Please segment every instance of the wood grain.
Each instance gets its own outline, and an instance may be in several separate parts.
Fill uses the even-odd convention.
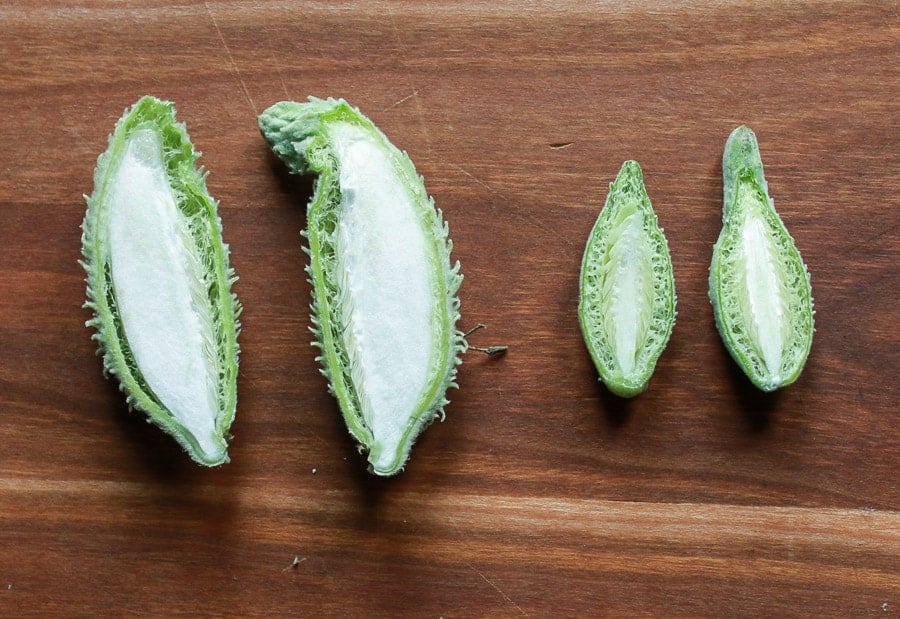
[[[0,407],[0,615],[388,616],[895,616],[900,606],[900,495],[898,491],[898,254],[900,19],[894,2],[541,2],[520,4],[416,2],[7,2],[0,4]],[[445,421],[426,430],[402,475],[385,481],[368,476],[319,374],[308,334],[310,297],[299,240],[311,181],[287,176],[258,135],[254,115],[278,99],[341,95],[370,116],[412,158],[447,218],[463,273],[463,325],[488,324],[476,341],[510,345],[502,360],[467,355]],[[79,228],[95,162],[122,110],[147,93],[175,101],[206,166],[240,281],[235,287],[244,305],[239,405],[229,466],[207,471],[192,464],[169,438],[127,411],[114,384],[103,379],[84,320]],[[721,148],[739,122],[755,128],[772,194],[812,273],[817,331],[807,368],[798,383],[775,395],[758,394],[734,365],[718,340],[706,295],[708,263],[721,218]],[[575,319],[578,271],[584,242],[620,163],[638,159],[675,261],[679,319],[647,394],[626,403],[599,386]]]

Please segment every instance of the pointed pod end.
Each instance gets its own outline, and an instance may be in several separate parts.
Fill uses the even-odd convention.
[[[172,431],[173,435],[183,448],[196,463],[208,467],[216,467],[229,463],[227,429],[225,437],[218,433],[212,433],[208,436],[202,437],[193,434],[185,428],[181,433],[183,426]]]
[[[304,173],[310,168],[319,171],[315,162],[309,162],[310,148],[321,135],[323,122],[334,115],[359,116],[343,99],[322,99],[311,97],[307,102],[285,101],[277,102],[262,112],[258,118],[258,125],[261,133],[277,156],[286,164],[291,172],[296,174]]]
[[[639,163],[635,160],[626,160],[623,163],[614,182],[614,185],[622,182],[623,181],[636,181],[643,182],[643,178],[642,169]]]
[[[640,383],[620,381],[603,381],[610,392],[619,397],[624,398],[633,398],[645,392],[649,386],[649,381],[645,381]]]
[[[638,162],[634,160],[626,160],[622,165],[614,181],[611,183],[609,197],[626,195],[636,196],[642,200],[646,195],[646,191],[643,179],[642,169]]]
[[[758,142],[755,134],[747,125],[740,125],[732,131],[726,142],[723,157],[723,173],[727,179],[737,174],[741,169],[748,168],[758,171],[761,177],[762,165]]]
[[[191,454],[192,458],[196,463],[209,468],[215,468],[229,463],[230,459],[226,451],[216,454],[207,454],[197,455]]]
[[[395,475],[402,471],[408,458],[409,450],[402,454],[395,453],[393,450],[383,449],[376,444],[371,449],[368,456],[369,464],[369,471],[373,474],[380,477],[390,477]]]
[[[747,125],[740,125],[733,130],[727,139],[725,148],[726,154],[746,156],[753,155],[758,156],[758,142],[755,133]]]
[[[635,160],[625,160],[620,169],[619,175],[628,174],[642,176],[642,170],[640,164]]]
[[[723,184],[723,220],[733,209],[739,175],[750,174],[755,182],[767,196],[768,192],[757,138],[753,131],[746,125],[740,125],[732,131],[727,140],[724,148],[722,162]]]

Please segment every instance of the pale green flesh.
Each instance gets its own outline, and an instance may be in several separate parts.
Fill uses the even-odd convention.
[[[750,338],[753,346],[765,364],[772,382],[779,384],[782,380],[781,372],[783,355],[791,329],[790,324],[786,319],[790,310],[785,292],[784,273],[777,265],[778,250],[767,227],[763,214],[766,205],[762,203],[760,194],[746,183],[741,183],[736,194],[746,210],[746,214],[740,228],[740,255],[745,267],[740,283],[743,289],[737,293],[743,301],[740,305],[743,323],[747,325]]]
[[[608,339],[614,343],[614,355],[622,375],[630,375],[635,369],[636,357],[645,340],[653,298],[652,266],[647,246],[642,233],[642,217],[631,204],[631,211],[618,225],[616,230],[618,238],[612,243],[604,286],[608,291],[609,306],[604,319]]]
[[[201,265],[196,258],[197,248],[179,211],[165,171],[159,137],[154,129],[142,128],[133,132],[111,184],[109,196],[109,255],[112,281],[123,329],[130,349],[145,381],[159,401],[196,440],[206,459],[213,461],[222,459],[225,447],[216,430],[218,369],[213,319],[207,298]]]
[[[433,368],[438,351],[432,325],[440,324],[441,316],[432,291],[435,287],[434,251],[426,243],[415,199],[398,179],[391,160],[360,127],[349,123],[336,123],[330,130],[340,167],[341,215],[337,229],[335,245],[339,271],[343,272],[346,297],[343,338],[350,362],[351,374],[365,424],[371,430],[370,462],[376,471],[389,470],[395,461],[410,419],[421,413],[433,375]]]

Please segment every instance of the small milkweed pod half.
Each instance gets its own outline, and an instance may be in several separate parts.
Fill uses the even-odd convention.
[[[723,227],[714,247],[709,276],[709,294],[718,331],[732,358],[759,389],[769,392],[793,383],[800,375],[810,351],[814,331],[813,304],[809,273],[792,238],[775,209],[769,194],[755,134],[747,126],[740,126],[732,132],[726,143],[723,159]]]
[[[632,398],[646,390],[659,358],[668,343],[674,325],[676,300],[673,270],[667,243],[646,191],[640,166],[636,161],[625,161],[612,185],[606,201],[589,236],[582,260],[578,314],[585,342],[601,380],[615,395]]]

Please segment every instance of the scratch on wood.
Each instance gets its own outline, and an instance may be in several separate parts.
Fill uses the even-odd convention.
[[[425,139],[426,148],[430,156],[432,152],[431,140],[421,102],[418,95],[419,91],[414,85],[412,79],[408,77],[407,80],[411,86],[412,94],[407,99],[412,98],[415,105],[416,113],[422,133]],[[398,51],[402,52],[401,59],[401,64],[407,65],[406,59],[409,55],[403,49],[405,46],[400,36],[400,32],[397,26],[393,10],[388,4],[388,15],[393,36],[397,45]]]
[[[423,134],[425,138],[426,146],[429,154],[432,152],[430,136],[422,106],[420,97],[417,96],[418,91],[414,90],[413,102],[414,102],[417,114]]]
[[[504,601],[515,608],[524,616],[528,616],[526,612],[505,593],[491,580],[489,579],[471,563],[467,563],[468,567],[481,577],[484,581],[500,594]]]
[[[504,197],[501,193],[489,185],[485,183],[459,165],[452,163],[447,164],[453,168],[459,171],[470,178],[479,185],[486,189],[490,192],[502,198]]]
[[[573,145],[574,143],[572,140],[567,142],[558,142],[550,143],[549,146],[552,149],[557,150],[567,148]]]
[[[383,109],[382,112],[385,112],[405,102],[414,97],[418,96],[418,90],[413,90],[412,93],[402,98]]]
[[[283,75],[280,64],[276,56],[270,56],[269,62],[274,66],[280,82],[282,86],[283,90],[285,94],[286,100],[291,100],[291,97],[288,91]]]
[[[481,180],[462,167],[456,164],[447,162],[449,166],[457,170],[473,180],[476,183],[484,188],[491,193],[507,201],[507,197],[502,193]],[[527,214],[517,213],[517,217],[528,222],[544,232],[549,232],[546,226],[535,217]],[[570,246],[574,243],[569,239],[564,239],[561,241]]]
[[[292,569],[296,569],[301,563],[307,560],[307,557],[304,557],[294,556],[292,563],[281,571],[286,572]]]
[[[249,91],[226,41],[219,25],[207,1],[203,3],[225,51],[234,73],[238,79],[244,94],[255,116],[260,115],[250,95]]]

